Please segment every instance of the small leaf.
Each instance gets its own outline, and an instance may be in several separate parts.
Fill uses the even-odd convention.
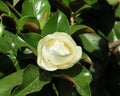
[[[0,80],[0,96],[11,96],[11,92],[13,88],[21,84],[22,82],[22,76],[23,70],[19,70],[21,71],[18,71],[12,74],[7,76]]]
[[[54,33],[55,32],[64,32],[70,34],[69,31],[69,23],[67,17],[64,15],[66,14],[64,14],[60,11],[58,10],[48,21],[45,25],[42,32],[42,36],[43,36]]]
[[[27,15],[31,16],[36,17],[40,23],[41,28],[43,28],[44,25],[48,19],[48,18],[50,14],[50,5],[48,1],[49,0],[25,0],[22,7],[22,15],[25,16],[29,16]]]
[[[41,82],[40,78],[39,67],[37,67],[33,65],[29,65],[25,70],[23,74],[23,82],[21,86],[15,91],[14,95],[17,96],[27,96],[25,95],[29,94],[33,92],[36,92],[42,89],[44,85],[45,85],[50,82],[49,80],[47,81],[42,80]]]

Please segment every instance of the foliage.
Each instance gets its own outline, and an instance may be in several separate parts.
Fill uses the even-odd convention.
[[[120,94],[120,58],[120,32],[119,28],[120,24],[120,0],[0,0],[0,61],[0,96],[119,96]],[[45,36],[52,33],[57,32],[64,32],[72,36],[78,45],[82,47],[83,51],[82,58],[76,65],[69,69],[50,72],[43,70],[38,67],[36,62],[37,58],[37,45],[39,40]]]

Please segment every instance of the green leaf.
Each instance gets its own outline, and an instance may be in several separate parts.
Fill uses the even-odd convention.
[[[69,3],[73,0],[62,0],[62,1],[65,5],[69,7]]]
[[[0,52],[5,53],[6,53],[11,50],[12,50],[12,46],[13,42],[12,44],[13,38],[7,37],[3,37],[5,38],[0,38]]]
[[[102,63],[106,61],[107,59],[108,52],[108,48],[107,41],[103,38],[96,34],[90,34],[86,33],[88,34],[83,34],[79,35],[80,40],[79,40],[81,43],[84,49],[90,53],[92,55],[99,59]]]
[[[13,6],[14,6],[21,0],[13,0]]]
[[[110,5],[115,4],[120,0],[107,0],[107,1]]]
[[[119,18],[120,18],[120,10],[119,12],[120,8],[120,4],[119,2],[115,10],[115,16]]]
[[[65,78],[71,81],[75,86],[79,94],[81,94],[83,96],[91,96],[91,92],[89,86],[90,83],[92,79],[92,75],[91,74],[86,68],[79,64],[77,64],[75,65],[71,68],[64,70],[60,70],[53,73],[53,76],[61,78]]]
[[[39,23],[39,21],[34,17],[28,16],[24,16],[26,17],[22,17],[22,18],[18,20],[17,25],[17,29],[19,34],[23,28],[24,24],[30,22],[31,22],[37,25],[38,27],[39,28],[40,28]]]
[[[84,0],[88,5],[92,5],[98,2],[97,0]]]
[[[25,34],[21,34],[21,36],[23,39],[24,40],[29,44],[36,49],[37,49],[37,46],[40,39],[42,38],[40,34],[34,33],[27,33]]]
[[[107,39],[111,41],[115,41],[119,39],[120,39],[120,29],[119,31],[120,26],[120,22],[118,21],[116,21],[114,25],[112,30],[107,37]]]
[[[25,16],[27,15],[36,17],[40,22],[40,25],[42,29],[44,25],[48,19],[48,18],[50,14],[50,5],[48,1],[49,0],[25,0],[22,7],[22,15]]]
[[[4,24],[3,26],[2,22],[0,22],[0,36],[1,38],[4,32]]]
[[[45,25],[42,31],[42,36],[43,36],[54,33],[55,32],[64,32],[70,34],[69,29],[69,23],[67,17],[64,15],[66,14],[64,14],[60,11],[58,10],[48,21]]]
[[[72,78],[74,79],[76,88],[79,94],[81,94],[83,96],[91,96],[91,93],[89,85],[92,79],[92,76],[90,72],[84,67],[82,67],[81,72],[77,75],[74,77]]]
[[[72,27],[71,25],[70,32],[71,35],[75,33],[75,32],[85,28],[90,28],[88,26],[84,25],[73,25]]]
[[[7,5],[1,0],[0,1],[0,12],[1,10],[7,12],[9,15],[10,13],[10,11]]]
[[[19,70],[21,71],[18,71],[12,74],[7,76],[0,80],[0,96],[11,96],[11,92],[13,88],[21,84],[22,82],[22,76],[23,70]]]
[[[49,80],[47,81],[42,80],[41,82],[40,77],[39,67],[37,67],[34,65],[29,65],[25,70],[23,74],[23,82],[21,86],[16,90],[15,89],[14,96],[26,96],[28,94],[39,91],[43,88],[43,86],[50,82]]]

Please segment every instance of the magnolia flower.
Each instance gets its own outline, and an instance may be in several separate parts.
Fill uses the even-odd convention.
[[[37,49],[38,52],[37,63],[40,67],[41,68],[48,71],[54,71],[58,69],[67,69],[71,67],[77,63],[81,58],[82,54],[82,50],[80,46],[77,46],[73,39],[72,40],[71,36],[65,33],[61,32],[56,32],[52,34],[50,34],[46,36],[42,39],[39,41]]]

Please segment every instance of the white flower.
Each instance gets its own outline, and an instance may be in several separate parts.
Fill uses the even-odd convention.
[[[63,32],[56,32],[52,34],[50,34],[46,36],[42,39],[39,41],[37,49],[38,52],[37,63],[40,67],[41,68],[48,71],[54,71],[58,69],[67,69],[71,67],[77,63],[81,58],[82,54],[82,50],[80,46],[77,46],[73,39],[67,34]]]

